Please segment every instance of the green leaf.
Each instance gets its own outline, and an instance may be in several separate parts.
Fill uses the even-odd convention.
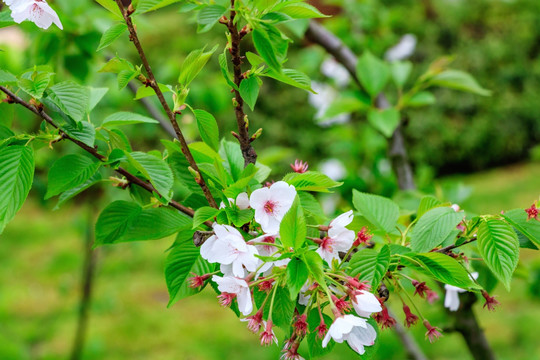
[[[396,129],[399,125],[400,121],[400,113],[397,109],[393,108],[388,108],[383,110],[375,109],[370,109],[368,113],[368,122],[376,129],[382,133],[385,137],[390,138],[393,134]]]
[[[302,89],[309,91],[314,92],[311,87],[311,81],[309,77],[305,74],[297,70],[291,69],[284,69],[280,72],[273,69],[269,69],[264,75],[289,85]]]
[[[434,95],[430,92],[426,91],[422,91],[415,94],[404,102],[405,106],[410,107],[421,107],[434,104],[436,103],[436,99]]]
[[[491,91],[484,88],[480,86],[474,78],[469,74],[463,71],[455,70],[450,69],[442,72],[434,76],[430,81],[430,85],[444,87],[462,91],[470,92],[478,95],[485,96],[491,96]]]
[[[152,118],[144,116],[139,114],[128,112],[119,112],[108,116],[102,123],[101,126],[104,127],[127,125],[143,123],[150,123],[155,124],[160,122]]]
[[[60,194],[58,201],[53,210],[57,210],[63,204],[67,201],[72,198],[94,185],[102,181],[102,177],[100,173],[96,172],[95,174],[83,183],[75,187]]]
[[[103,98],[107,93],[109,90],[109,88],[96,88],[90,87],[89,90],[89,101],[87,111],[87,113],[90,113],[97,105]]]
[[[477,289],[478,287],[471,279],[464,267],[457,261],[449,256],[440,253],[430,252],[431,253],[415,254],[409,255],[417,262],[416,267],[419,264],[423,272],[431,276],[435,279],[443,283],[466,289]]]
[[[241,96],[248,105],[253,111],[258,97],[261,84],[261,80],[256,76],[252,76],[248,78],[243,80],[242,80],[240,84],[239,91]]]
[[[318,172],[312,171],[308,171],[304,173],[289,173],[282,179],[286,182],[295,187],[297,191],[329,192],[329,188],[339,187],[342,183],[337,182],[331,179],[324,174]]]
[[[307,266],[311,277],[320,284],[325,283],[323,265],[323,261],[320,255],[314,251],[307,251],[302,255],[305,263]]]
[[[276,53],[276,49],[274,49],[272,42],[271,42],[267,32],[260,29],[256,29],[252,32],[253,42],[255,47],[260,56],[264,59],[268,66],[275,70],[279,73],[281,68],[281,64],[278,60]]]
[[[89,106],[89,100],[90,100],[88,88],[82,86],[71,81],[67,81],[56,84],[48,90],[48,97],[54,104],[58,106],[61,111],[68,115],[76,121],[81,121]]]
[[[390,71],[388,65],[384,62],[373,55],[367,50],[359,59],[357,65],[357,72],[360,82],[372,98],[376,97],[385,87],[390,77]]]
[[[200,49],[192,51],[186,58],[183,63],[181,68],[179,77],[178,82],[187,88],[193,80],[200,72],[204,67],[211,57],[216,50],[218,46],[216,45],[209,52],[204,52],[204,49]]]
[[[23,74],[21,78],[19,79],[18,84],[21,89],[29,95],[37,99],[41,99],[44,92],[48,87],[53,74],[48,72],[42,71],[36,71]]]
[[[48,188],[44,199],[48,199],[63,192],[70,190],[83,184],[94,175],[102,163],[83,155],[75,154],[69,154],[57,160],[52,166],[48,175]]]
[[[172,171],[166,162],[161,159],[149,154],[141,152],[126,153],[126,156],[131,164],[146,178],[148,179],[160,195],[168,202],[172,199],[172,188],[174,180]]]
[[[14,75],[9,72],[4,70],[0,70],[0,85],[13,85],[17,84],[17,79]]]
[[[100,215],[96,224],[96,246],[124,242],[159,239],[173,234],[179,231],[191,228],[191,219],[174,209],[164,207],[144,209],[136,203],[124,201],[115,201],[107,206]]]
[[[97,50],[95,51],[99,51],[109,46],[110,45],[122,35],[127,29],[127,25],[123,22],[114,25],[105,31],[101,38],[100,43]]]
[[[377,289],[382,279],[387,272],[390,261],[390,249],[388,245],[384,245],[379,252],[373,249],[363,249],[354,254],[349,263],[350,273],[348,273],[352,276],[360,275],[359,279],[362,281],[370,281],[372,289]]]
[[[17,24],[13,21],[13,20],[11,16],[10,11],[4,11],[0,12],[0,28],[1,28]]]
[[[359,192],[359,191],[353,189],[353,204],[356,210],[372,224],[379,229],[385,231],[386,233],[390,233],[394,231],[399,217],[399,206],[391,200],[381,196]]]
[[[504,213],[503,216],[509,223],[532,242],[540,247],[540,221],[533,219],[527,220],[528,216],[526,212],[522,209],[514,209]]]
[[[299,200],[300,198],[300,203],[305,212],[306,216],[311,216],[316,219],[320,223],[324,223],[326,217],[319,201],[311,194],[307,192],[298,192]]]
[[[299,204],[299,198],[296,197],[291,207],[284,217],[280,225],[280,237],[283,245],[288,248],[300,249],[304,243],[306,239],[307,228],[302,208]]]
[[[177,244],[168,254],[165,265],[165,278],[170,298],[168,306],[172,305],[176,302],[181,299],[198,293],[201,289],[193,289],[189,287],[189,280],[194,274],[199,275],[203,275],[214,271],[214,265],[210,264],[200,256],[200,249],[193,244],[193,231],[183,231],[179,233],[175,243]]]
[[[139,2],[136,7],[136,13],[139,14],[145,13],[150,11],[154,11],[169,5],[182,1],[183,0],[139,0]]]
[[[412,63],[408,61],[395,61],[391,63],[390,68],[391,74],[394,82],[399,89],[402,89],[410,75],[412,68]]]
[[[302,259],[294,256],[288,264],[286,269],[287,273],[287,283],[289,288],[290,294],[290,299],[294,301],[297,297],[301,289],[307,280],[309,275],[309,271],[307,266]]]
[[[238,143],[224,140],[221,143],[221,145],[219,153],[221,157],[226,160],[226,166],[229,170],[233,179],[235,182],[239,180],[244,169],[244,161],[240,147]]]
[[[112,13],[117,17],[119,18],[123,18],[119,8],[115,1],[116,0],[97,0],[95,1]]]
[[[223,54],[222,52],[218,57],[218,59],[223,76],[229,86],[236,90],[239,90],[237,86],[233,81],[228,65],[227,54],[226,56],[227,50],[225,47]]]
[[[140,70],[136,69],[130,69],[128,70],[123,70],[119,72],[117,77],[118,85],[118,90],[121,90],[127,86],[129,82],[136,78],[140,73]]]
[[[95,139],[95,128],[93,124],[89,122],[85,121],[80,122],[73,125],[69,124],[69,123],[62,126],[62,130],[66,132],[70,136],[78,140],[91,147],[95,146],[94,145]]]
[[[15,215],[22,206],[30,190],[33,181],[34,169],[34,156],[32,148],[24,146],[17,146],[8,146],[0,149],[0,234],[2,233],[6,225]]]
[[[212,219],[217,216],[217,214],[221,211],[218,209],[216,209],[212,207],[202,207],[198,209],[197,209],[194,215],[193,220],[193,229],[197,228],[205,222]]]
[[[303,2],[295,2],[295,3],[278,8],[279,12],[283,13],[289,16],[294,19],[302,19],[319,18],[330,17],[322,13],[316,8],[313,6]]]
[[[425,252],[430,251],[439,245],[455,230],[457,225],[462,221],[465,216],[463,212],[457,212],[450,207],[436,207],[426,212],[419,220],[411,232],[411,236],[410,245],[412,250],[416,252]]]
[[[225,209],[227,216],[232,223],[235,227],[239,228],[248,223],[253,219],[254,215],[254,209],[246,209],[240,210],[242,209],[236,208],[226,207]]]
[[[503,221],[495,219],[483,220],[480,224],[477,237],[478,249],[486,264],[494,274],[505,286],[510,291],[510,284],[513,272],[516,268],[519,258],[519,243],[516,235],[511,226]]]
[[[272,314],[272,320],[276,325],[284,330],[289,330],[292,320],[296,302],[291,300],[289,290],[285,287],[277,286],[276,290],[275,303],[280,305],[274,306]],[[267,301],[265,309],[265,313],[269,307],[270,301]]]
[[[219,131],[218,127],[217,122],[213,115],[208,112],[204,110],[196,109],[198,110],[193,110],[197,123],[200,135],[204,142],[216,151],[219,151]]]
[[[134,100],[139,100],[143,98],[156,95],[155,91],[152,87],[148,86],[140,86],[137,90]],[[168,92],[172,92],[171,87],[171,86],[159,83],[158,82],[158,86],[162,93],[164,94]]]
[[[433,208],[437,207],[442,204],[438,199],[433,196],[429,195],[422,197],[418,208],[416,217],[419,219],[420,218],[429,210]]]
[[[197,19],[198,24],[199,24],[197,32],[202,33],[209,31],[227,11],[225,7],[218,5],[209,5],[200,10]]]

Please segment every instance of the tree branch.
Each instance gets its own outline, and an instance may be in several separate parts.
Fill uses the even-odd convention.
[[[32,112],[40,117],[53,127],[59,131],[63,138],[72,142],[90,154],[101,162],[105,162],[107,159],[103,154],[98,153],[97,149],[86,144],[72,137],[62,130],[44,110],[37,108],[25,101],[3,86],[0,86],[0,91],[4,92],[8,97],[9,102],[20,104]],[[114,170],[122,175],[130,182],[141,187],[142,188],[151,193],[153,192],[160,195],[158,191],[151,184],[144,181],[121,167]],[[180,211],[189,216],[193,217],[195,211],[173,200],[169,201],[170,206]],[[208,221],[204,224],[212,228],[212,223]]]
[[[305,35],[307,39],[321,46],[339,62],[346,68],[357,85],[362,89],[362,86],[357,75],[356,66],[358,61],[356,55],[337,37],[315,21],[311,21]],[[392,137],[389,142],[389,156],[392,162],[393,169],[398,181],[398,185],[401,190],[412,190],[416,188],[413,175],[412,168],[408,159],[402,128],[402,119],[400,124],[396,129]],[[390,107],[389,103],[384,94],[381,93],[377,98],[376,105],[379,109],[384,109]]]
[[[463,246],[472,242],[476,241],[478,239],[475,237],[462,243],[458,245],[454,244],[437,250],[434,250],[431,252],[447,253],[452,250],[459,247]]]
[[[256,164],[257,155],[251,144],[252,140],[249,134],[249,123],[246,121],[247,117],[243,109],[244,101],[240,93],[237,89],[234,89],[235,98],[233,102],[234,103],[235,111],[239,134],[236,136],[239,142],[246,166],[251,163],[252,164]],[[230,17],[226,25],[231,36],[231,46],[230,50],[233,67],[234,82],[238,89],[244,77],[242,71],[242,58],[240,49],[240,45],[243,34],[238,31],[237,25],[235,22],[236,17],[235,4],[235,0],[231,0],[231,6]]]
[[[196,163],[176,119],[176,115],[171,109],[166,101],[157,81],[156,80],[141,44],[130,15],[133,13],[133,9],[131,5],[126,9],[120,0],[115,0],[124,18],[130,34],[130,39],[136,47],[137,51],[149,78],[149,85],[154,90],[174,129],[176,136],[180,142],[181,148],[184,155],[188,161],[192,169],[196,171],[199,177],[197,181],[201,188],[207,200],[212,207],[217,208],[217,204],[210,191],[205,181],[203,176]]]

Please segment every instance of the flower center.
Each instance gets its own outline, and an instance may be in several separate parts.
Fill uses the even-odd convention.
[[[333,247],[334,241],[333,239],[329,237],[325,237],[322,242],[321,245],[321,247],[325,250],[329,252],[331,252],[333,251]]]
[[[276,205],[276,203],[270,200],[266,202],[264,206],[264,210],[267,214],[271,214],[274,213]]]

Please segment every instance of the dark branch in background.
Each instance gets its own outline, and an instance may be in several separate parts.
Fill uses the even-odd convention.
[[[470,352],[476,360],[494,359],[493,351],[488,343],[475,315],[472,309],[474,301],[466,301],[454,315],[456,330],[462,334],[468,346]],[[354,53],[338,38],[327,30],[321,25],[311,20],[306,33],[306,38],[315,43],[320,45],[347,69],[357,84],[361,87],[360,81],[357,77],[356,70],[357,59]],[[392,161],[393,169],[398,179],[398,183],[401,190],[411,190],[415,188],[412,169],[408,159],[402,128],[403,120],[394,133],[389,144],[389,155]],[[377,99],[377,107],[384,108],[390,106],[387,100],[382,93]],[[436,251],[445,253],[457,247],[453,245]],[[415,354],[408,353],[411,357]],[[468,243],[476,239],[471,239]]]
[[[252,164],[256,164],[257,155],[251,144],[252,140],[249,134],[249,123],[246,121],[247,117],[244,111],[244,101],[239,91],[234,88],[235,99],[233,101],[239,134],[233,133],[239,142],[246,166],[251,163]],[[235,7],[235,0],[231,0],[231,6],[230,17],[226,24],[227,27],[231,36],[231,46],[230,50],[233,67],[234,83],[239,88],[243,79],[242,66],[242,57],[240,49],[241,38],[246,34],[247,30],[238,31],[237,24],[235,23],[236,13],[234,9]]]
[[[104,155],[100,154],[94,147],[91,147],[80,141],[70,136],[59,127],[50,116],[41,109],[37,108],[25,101],[3,86],[0,86],[0,91],[4,92],[9,97],[7,101],[19,104],[25,107],[32,112],[40,117],[53,127],[58,130],[62,137],[74,143],[100,161],[104,163],[107,159]],[[147,191],[151,193],[153,192],[159,195],[159,193],[151,184],[144,181],[121,167],[114,170],[124,176],[129,182],[139,186]],[[173,200],[168,204],[172,207],[192,217],[194,216],[194,211],[191,209]],[[212,223],[208,221],[204,224],[211,227]]]
[[[411,359],[418,360],[429,360],[424,354],[422,350],[416,342],[410,335],[405,328],[400,322],[396,322],[393,328],[396,334],[400,339]],[[396,318],[392,311],[388,309],[389,314],[391,317]]]
[[[156,80],[140,42],[131,17],[134,10],[131,5],[126,9],[120,0],[115,0],[123,16],[128,28],[130,35],[130,39],[135,46],[149,78],[149,85],[154,90],[174,129],[176,136],[180,142],[181,148],[184,155],[188,161],[191,167],[198,175],[198,179],[196,179],[202,190],[211,207],[217,208],[217,204],[208,187],[201,172],[198,167],[190,151],[186,141],[176,119],[176,115],[171,109],[166,101],[157,81]]]
[[[496,359],[495,355],[488,342],[483,331],[480,327],[473,309],[473,305],[477,302],[477,295],[470,292],[459,295],[461,304],[458,310],[454,312],[452,317],[454,320],[453,328],[462,335],[472,355],[475,360],[494,360]]]
[[[92,293],[95,276],[95,271],[97,260],[97,250],[92,250],[94,239],[94,215],[98,211],[89,205],[85,232],[84,251],[84,260],[81,279],[81,290],[79,308],[79,312],[75,337],[70,360],[78,360],[82,358],[88,325],[89,315],[91,307]]]
[[[356,67],[358,61],[356,55],[338,38],[318,23],[311,21],[305,35],[307,39],[321,46],[348,70],[356,84],[361,88],[363,88],[357,76]],[[402,190],[414,190],[416,187],[414,181],[412,169],[408,158],[402,128],[403,120],[396,129],[389,143],[389,156],[392,162],[392,165],[397,178],[399,188]],[[379,109],[384,109],[389,107],[389,103],[384,94],[380,94],[377,98],[376,105]]]

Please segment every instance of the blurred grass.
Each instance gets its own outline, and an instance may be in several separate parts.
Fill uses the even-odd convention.
[[[238,321],[232,312],[219,306],[212,291],[205,291],[202,295],[186,299],[167,309],[168,297],[163,277],[164,252],[171,241],[163,240],[98,248],[99,262],[86,350],[84,359],[174,359],[197,360],[220,359],[276,359],[280,356],[278,347],[263,349],[258,345],[258,338],[247,330],[245,324]],[[66,207],[56,212],[46,211],[31,200],[23,208],[0,238],[0,360],[57,359],[67,358],[74,335],[82,258],[85,210],[81,206]],[[499,286],[495,292],[502,304],[495,314],[485,311],[477,304],[477,313],[489,339],[500,359],[540,359],[540,347],[536,333],[536,319],[540,319],[540,303],[527,295],[529,283],[525,272],[519,271],[524,276],[515,280],[510,294]],[[527,206],[539,195],[540,163],[510,166],[468,176],[451,178],[473,187],[473,195],[462,206],[478,213]],[[412,331],[430,359],[470,359],[460,335],[449,333],[432,346],[423,340],[425,330],[420,325]],[[400,342],[391,331],[383,331],[377,359],[405,359]],[[443,327],[449,322],[439,303],[431,307],[424,305],[422,309],[433,324]],[[339,344],[333,354],[323,358],[328,360],[352,358],[353,353],[345,346]],[[524,250],[522,268],[534,266],[537,253]],[[398,305],[394,303],[394,309],[397,314]]]

